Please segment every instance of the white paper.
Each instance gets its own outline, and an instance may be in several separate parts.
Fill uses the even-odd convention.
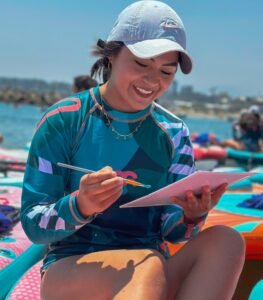
[[[190,190],[197,194],[201,194],[201,188],[206,185],[210,186],[211,191],[215,190],[219,186],[224,183],[230,185],[236,182],[249,177],[255,175],[255,173],[248,172],[236,173],[218,172],[202,171],[198,171],[178,181],[145,196],[120,206],[120,208],[139,207],[151,206],[170,205],[175,203],[170,198],[174,196],[184,199],[185,197],[185,192]]]

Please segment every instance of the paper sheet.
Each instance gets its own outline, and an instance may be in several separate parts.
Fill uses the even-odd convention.
[[[247,172],[238,173],[216,172],[202,171],[198,171],[180,180],[165,187],[145,196],[120,206],[120,208],[139,207],[152,206],[169,205],[174,204],[171,199],[172,196],[175,196],[184,199],[186,191],[191,190],[196,194],[201,194],[201,190],[202,186],[209,185],[212,191],[224,183],[230,185],[236,182],[249,177],[255,175],[255,173]]]

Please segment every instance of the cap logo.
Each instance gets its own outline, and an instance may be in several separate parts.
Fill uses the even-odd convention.
[[[179,27],[177,22],[174,20],[170,18],[167,19],[163,20],[162,20],[160,24],[160,27],[164,30],[171,30],[175,29]]]

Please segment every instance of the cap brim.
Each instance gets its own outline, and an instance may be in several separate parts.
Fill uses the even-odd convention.
[[[131,44],[127,43],[125,43],[126,47],[137,57],[146,59],[155,57],[163,54],[166,53],[174,51],[180,52],[180,56],[179,61],[181,69],[184,74],[187,74],[191,72],[192,68],[192,60],[189,54],[177,43],[173,41],[166,39],[154,39],[152,40],[146,40]]]

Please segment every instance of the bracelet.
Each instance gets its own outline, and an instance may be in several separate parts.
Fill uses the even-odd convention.
[[[86,217],[84,217],[86,222],[89,223],[93,221],[99,214],[102,214],[100,213],[94,213]]]
[[[195,226],[206,218],[207,214],[207,213],[200,217],[196,218],[196,220],[192,220],[186,217],[184,213],[183,214],[183,220],[184,224],[189,225]]]
[[[79,214],[84,220],[82,220],[78,217],[74,211],[72,201],[72,195],[73,197],[72,193],[70,196],[69,203],[71,213],[77,222],[80,222],[78,223],[84,224],[92,222],[99,214],[102,214],[100,213],[94,213],[86,217],[82,216],[77,207],[75,208],[77,209]],[[75,193],[75,197],[77,198],[77,196]]]
[[[198,223],[199,219],[197,219],[194,221],[188,218],[184,215],[183,216],[183,220],[184,224],[189,225],[196,225]]]

